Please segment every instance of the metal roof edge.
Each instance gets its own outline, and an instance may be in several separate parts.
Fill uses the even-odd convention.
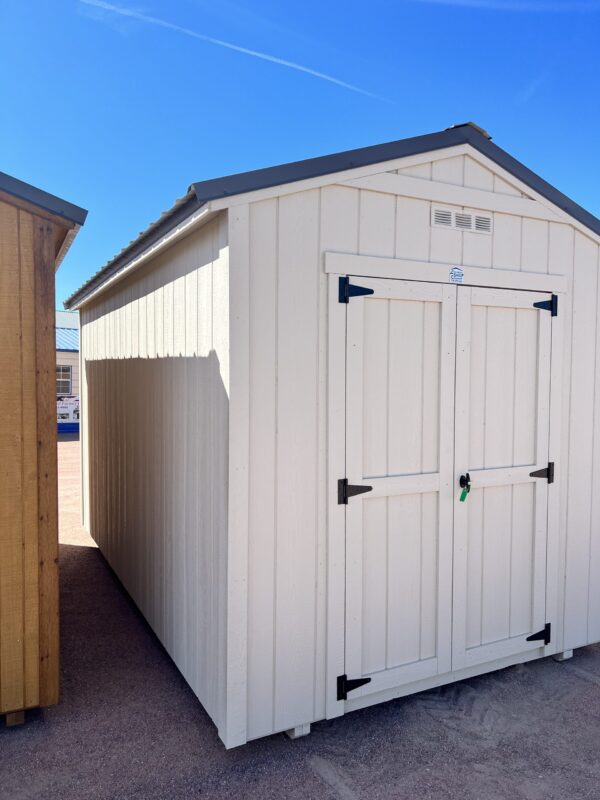
[[[90,294],[172,230],[187,217],[205,204],[198,202],[193,192],[189,192],[181,198],[169,209],[110,260],[87,281],[67,298],[63,304],[65,309],[69,310],[78,305]]]
[[[217,178],[191,184],[186,195],[152,224],[68,298],[63,305],[68,309],[80,304],[83,300],[174,228],[187,216],[210,201],[336,173],[464,144],[468,144],[600,237],[600,220],[495,144],[485,130],[471,121],[437,132],[366,147]]]
[[[82,227],[86,219],[88,212],[84,209],[34,186],[0,171],[0,190],[21,200],[35,205],[48,212]]]
[[[600,219],[591,213],[508,153],[488,139],[468,129],[465,133],[467,142],[488,158],[511,174],[530,188],[582,224],[600,237]]]
[[[191,184],[198,200],[204,202],[272,187],[371,165],[429,151],[443,149],[466,143],[468,140],[462,127],[342,152],[231,175]]]

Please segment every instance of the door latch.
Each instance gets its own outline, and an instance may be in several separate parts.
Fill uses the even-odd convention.
[[[459,483],[462,490],[460,497],[460,502],[465,502],[471,489],[471,482],[470,475],[468,472],[465,474],[460,476]]]

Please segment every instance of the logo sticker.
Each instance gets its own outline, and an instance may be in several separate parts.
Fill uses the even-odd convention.
[[[464,279],[464,270],[459,267],[451,267],[449,274],[449,282],[457,284],[462,284]]]

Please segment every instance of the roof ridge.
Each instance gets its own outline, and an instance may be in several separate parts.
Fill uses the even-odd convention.
[[[67,309],[80,304],[89,295],[192,213],[210,201],[366,166],[448,148],[467,143],[600,237],[600,220],[491,141],[491,134],[474,122],[461,123],[441,131],[268,167],[193,183],[189,186],[187,194],[181,198],[167,211],[69,297],[64,304]]]

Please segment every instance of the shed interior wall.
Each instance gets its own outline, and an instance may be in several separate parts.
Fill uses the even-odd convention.
[[[82,310],[82,430],[84,454],[84,521],[106,558],[217,725],[224,715],[225,623],[229,385],[229,318],[227,220],[224,213],[171,247]]]

